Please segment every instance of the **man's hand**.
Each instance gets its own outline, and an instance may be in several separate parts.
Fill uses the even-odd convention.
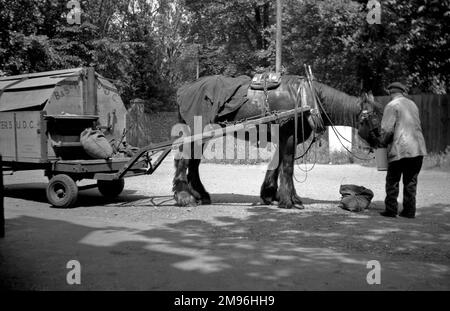
[[[380,143],[380,147],[387,147],[391,142],[392,144],[394,134],[393,133],[389,133],[385,132],[382,131],[382,132],[379,138]]]

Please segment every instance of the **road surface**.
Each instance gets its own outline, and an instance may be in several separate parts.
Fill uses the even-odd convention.
[[[6,238],[0,241],[0,287],[8,289],[55,290],[319,290],[450,290],[450,173],[434,171],[422,171],[419,177],[417,219],[379,217],[379,211],[383,210],[385,172],[357,165],[318,165],[307,175],[296,167],[298,193],[304,198],[305,210],[281,210],[274,206],[260,205],[258,195],[265,171],[265,165],[243,166],[202,164],[200,171],[205,186],[212,196],[212,205],[184,208],[175,206],[171,194],[172,162],[169,157],[152,176],[144,176],[127,179],[124,193],[117,200],[107,201],[94,189],[81,192],[78,207],[71,209],[51,209],[45,198],[46,179],[41,171],[22,172],[5,178],[6,189]],[[360,213],[351,213],[338,208],[339,186],[346,183],[362,185],[373,190],[375,195],[370,209]],[[71,259],[79,262],[81,267],[81,284],[68,285],[67,276],[71,269],[66,266]],[[374,268],[366,265],[373,260],[380,262],[380,284],[368,284],[367,276]]]

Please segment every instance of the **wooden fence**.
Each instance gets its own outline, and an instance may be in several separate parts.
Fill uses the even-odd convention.
[[[145,111],[145,103],[137,102],[132,105],[127,114],[127,135],[126,135],[128,144],[137,147],[144,147],[152,143],[156,143],[168,140],[171,138],[171,128],[177,123],[178,117],[177,112],[169,112],[147,113]]]
[[[422,94],[414,95],[409,96],[417,105],[419,109],[423,130],[428,152],[438,152],[445,151],[446,147],[450,145],[450,95]],[[376,100],[384,106],[389,102],[390,98],[389,96],[384,96],[382,97],[376,97]]]

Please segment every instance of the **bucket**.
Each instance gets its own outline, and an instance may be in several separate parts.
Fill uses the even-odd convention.
[[[375,150],[375,155],[377,167],[378,172],[379,171],[387,171],[388,167],[387,152],[387,148],[379,148]]]

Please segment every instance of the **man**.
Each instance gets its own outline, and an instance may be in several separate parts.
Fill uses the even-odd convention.
[[[403,209],[399,216],[409,218],[415,218],[416,208],[416,193],[418,176],[422,166],[423,157],[426,155],[426,147],[424,137],[422,131],[418,108],[414,102],[403,95],[407,90],[405,86],[398,82],[394,82],[387,87],[391,100],[385,107],[381,124],[381,137],[379,137],[381,146],[386,146],[388,154],[388,167],[386,179],[386,188],[385,211],[380,213],[384,217],[396,217],[398,210],[398,204],[397,200],[399,192],[399,182],[403,175]]]

